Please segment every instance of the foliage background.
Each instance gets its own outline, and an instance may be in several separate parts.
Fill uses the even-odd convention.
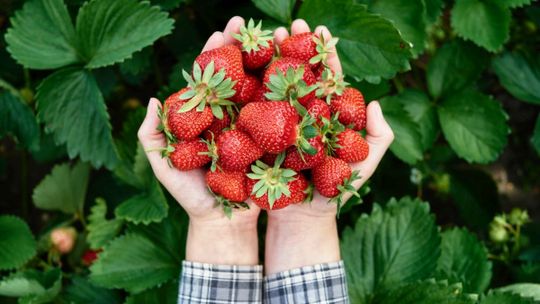
[[[188,69],[208,36],[235,15],[262,20],[268,28],[289,24],[295,17],[305,18],[313,27],[324,23],[340,41],[338,49],[349,82],[361,89],[367,100],[379,99],[397,138],[370,183],[371,189],[362,206],[351,201],[339,222],[353,303],[439,303],[445,298],[451,303],[529,303],[540,300],[539,285],[512,285],[503,290],[498,287],[516,283],[540,283],[540,223],[539,219],[540,151],[540,5],[530,0],[291,0],[215,1],[153,0],[149,3],[132,0],[32,0],[26,1],[0,0],[0,210],[0,283],[0,301],[28,303],[174,303],[188,218],[154,179],[135,137],[149,96],[165,97],[184,86],[179,70]],[[51,229],[71,225],[79,231],[74,251],[63,257],[54,252],[48,240]],[[105,249],[90,269],[80,259],[87,249]],[[515,207],[528,210],[532,220],[515,225],[510,210]],[[500,213],[507,212],[504,226],[489,223]],[[496,232],[509,236],[501,242]],[[259,230],[264,234],[264,216]]]

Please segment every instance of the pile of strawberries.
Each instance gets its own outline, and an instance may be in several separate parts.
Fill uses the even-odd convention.
[[[274,45],[271,31],[261,29],[261,23],[255,25],[251,19],[235,36],[239,43],[203,52],[195,60],[191,74],[183,71],[188,86],[168,97],[160,114],[161,126],[169,144],[163,153],[177,169],[184,171],[205,168],[208,187],[229,216],[233,208],[249,208],[245,201],[249,198],[262,209],[280,209],[289,205],[311,200],[313,187],[322,195],[341,205],[343,193],[350,192],[357,194],[351,183],[358,178],[358,172],[353,172],[349,164],[363,161],[368,155],[368,144],[359,132],[366,127],[366,107],[362,94],[343,81],[343,75],[333,72],[327,65],[327,59],[337,42],[337,37],[326,41],[323,36],[315,33],[303,33],[290,36],[278,47]]]

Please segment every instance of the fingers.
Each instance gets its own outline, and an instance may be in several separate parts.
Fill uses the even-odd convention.
[[[310,28],[306,21],[302,19],[297,19],[292,23],[291,28],[291,34],[294,35],[307,32],[310,32]]]
[[[244,25],[245,23],[244,19],[242,17],[236,16],[230,19],[225,28],[223,32],[224,41],[224,45],[232,44],[236,42],[237,40],[232,36],[233,32],[237,34],[240,33],[240,27]]]
[[[332,69],[332,71],[341,73],[342,71],[341,63],[340,62],[335,46],[334,46],[330,49],[330,53],[328,54],[327,61],[328,66]],[[330,32],[326,26],[317,26],[314,32],[316,36],[320,37],[321,33],[325,40],[326,41],[328,41],[333,38]]]
[[[225,41],[224,36],[222,32],[216,31],[210,37],[203,48],[202,52],[203,52],[217,48],[221,47],[221,46],[225,45]]]
[[[284,27],[278,27],[274,32],[274,44],[278,46],[287,38],[289,37],[289,34],[286,28]]]

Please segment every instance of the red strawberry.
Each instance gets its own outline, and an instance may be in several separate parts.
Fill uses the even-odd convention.
[[[295,147],[291,147],[287,149],[287,154],[284,163],[284,167],[293,169],[295,171],[299,171],[313,168],[319,164],[324,160],[325,156],[325,147],[322,141],[320,136],[309,139],[308,142],[317,150],[316,154],[312,155],[305,153],[300,154],[299,150]]]
[[[82,262],[85,266],[89,266],[92,265],[97,258],[97,256],[102,250],[103,249],[94,250],[90,249],[85,251],[82,257]]]
[[[243,68],[241,51],[236,45],[227,45],[222,47],[201,53],[195,60],[197,64],[199,64],[202,70],[204,70],[210,62],[214,62],[214,70],[217,72],[224,68],[225,74],[225,79],[229,78],[233,81],[236,81],[233,88],[236,92],[232,98],[233,101],[237,101],[245,78],[245,73]]]
[[[291,204],[300,203],[304,201],[307,197],[306,189],[308,188],[308,182],[302,174],[298,174],[297,178],[287,184],[288,187],[291,194],[289,197],[283,195],[273,203],[271,207],[268,198],[268,194],[264,194],[264,195],[258,198],[252,193],[250,197],[254,203],[262,209],[267,210],[275,210],[282,209],[286,207]],[[248,179],[248,189],[253,189],[253,187],[257,181],[255,180]]]
[[[281,55],[284,57],[290,57],[298,59],[305,63],[309,63],[311,69],[315,70],[319,66],[321,62],[326,64],[327,55],[333,50],[338,41],[336,37],[326,42],[323,36],[308,32],[293,35],[284,40],[280,46]]]
[[[344,89],[342,95],[335,96],[332,100],[330,106],[332,113],[336,113],[339,112],[338,120],[345,125],[352,125],[353,130],[361,130],[365,128],[366,124],[366,107],[363,96],[360,91],[354,88],[349,87]]]
[[[337,135],[336,134],[337,140],[337,147],[335,150],[336,156],[346,162],[351,163],[357,162],[365,160],[368,155],[369,151],[369,146],[366,140],[357,132],[351,129],[346,129]]]
[[[242,57],[244,65],[246,69],[254,70],[265,66],[269,63],[273,56],[274,52],[272,31],[268,30],[261,30],[262,22],[260,22],[255,26],[253,19],[249,19],[247,26],[240,27],[240,34],[233,34],[233,37],[238,40],[242,51]]]
[[[238,98],[238,103],[244,104],[248,103],[252,101],[254,96],[260,91],[261,87],[261,83],[258,78],[252,75],[246,73],[246,76]]]
[[[307,66],[306,68],[303,61],[295,58],[285,57],[277,60],[271,63],[265,72],[263,80],[263,85],[267,92],[273,92],[266,97],[272,100],[290,100],[295,94],[299,103],[305,107],[315,96],[314,87],[310,87],[316,83],[316,79],[312,71]],[[278,81],[272,81],[271,75],[277,75],[280,80]],[[290,78],[287,72],[290,68],[294,72]]]
[[[186,99],[181,99],[180,96],[189,90],[185,88],[173,94],[166,99],[163,111],[164,115],[161,117],[164,128],[164,131],[170,141],[174,141],[173,134],[175,138],[179,140],[190,140],[197,137],[200,133],[211,125],[213,120],[212,112],[210,108],[206,107],[200,112],[194,109],[181,113],[178,112],[187,101]]]
[[[209,187],[214,193],[219,195],[231,202],[244,202],[248,198],[249,194],[246,182],[247,179],[244,172],[234,172],[220,171],[218,170],[213,172],[209,170],[206,174],[206,182]]]
[[[260,159],[260,160],[268,165],[273,165],[278,155],[279,154],[275,154],[265,153]]]
[[[229,128],[231,124],[231,120],[229,114],[226,112],[224,112],[223,119],[219,119],[215,118],[214,119],[211,125],[204,131],[203,136],[206,140],[211,140],[212,138],[216,139],[222,133],[224,128]]]
[[[299,117],[295,109],[288,102],[252,102],[243,107],[241,110],[236,124],[239,129],[247,132],[256,143],[267,152],[272,153],[279,153],[295,143],[297,139],[297,126],[299,122]]]
[[[266,91],[265,90],[263,86],[261,85],[254,93],[250,102],[264,102],[268,101],[265,96]]]
[[[318,121],[316,122],[320,125],[322,122],[322,118],[326,118],[326,119],[330,120],[331,116],[330,109],[327,103],[326,104],[323,100],[316,98],[315,97],[307,106],[307,110],[310,115]]]
[[[184,142],[174,143],[171,145],[174,151],[168,153],[168,156],[173,166],[182,171],[187,171],[202,167],[206,164],[212,160],[208,155],[202,153],[208,153],[208,148],[207,144],[198,139],[199,138],[193,140]]]
[[[263,155],[263,150],[244,132],[237,130],[229,130],[223,132],[217,139],[216,143],[219,160],[219,164],[224,171],[234,171],[245,172],[249,165]]]
[[[340,159],[332,157],[326,157],[324,161],[312,170],[313,182],[320,194],[326,197],[332,198],[339,197],[340,198],[343,193],[349,191],[356,191],[351,185],[352,181],[357,178],[356,171],[354,175],[350,166],[344,161]],[[341,203],[338,198],[338,202]]]

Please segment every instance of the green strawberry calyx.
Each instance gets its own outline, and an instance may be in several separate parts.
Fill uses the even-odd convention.
[[[232,218],[233,211],[236,210],[246,210],[250,209],[249,205],[247,203],[243,202],[234,202],[224,197],[213,192],[210,188],[211,187],[207,187],[208,190],[211,194],[216,200],[216,205],[215,203],[214,207],[219,207],[220,205],[225,215],[230,219]]]
[[[321,80],[316,83],[317,88],[315,93],[318,98],[324,98],[329,105],[332,98],[336,95],[342,96],[343,90],[350,84],[344,81],[344,75],[338,72],[334,73],[331,69],[325,67],[321,75]]]
[[[304,66],[302,65],[296,69],[289,67],[284,75],[277,67],[275,74],[270,75],[269,81],[266,85],[270,91],[264,95],[267,99],[275,101],[289,101],[291,105],[295,108],[300,115],[303,116],[307,113],[307,109],[298,102],[298,98],[304,97],[316,89],[315,85],[308,86],[303,79],[304,73]]]
[[[188,101],[180,108],[179,113],[184,113],[196,108],[197,111],[202,112],[208,104],[214,116],[219,119],[223,119],[223,110],[220,106],[225,106],[229,107],[235,104],[227,98],[234,96],[235,92],[233,88],[236,83],[229,78],[225,78],[225,71],[223,68],[215,74],[215,66],[212,60],[203,71],[196,61],[193,66],[193,77],[183,69],[182,73],[188,84],[188,90],[181,95],[180,98]]]
[[[205,143],[208,147],[208,151],[204,152],[200,152],[197,154],[202,155],[206,155],[212,160],[211,163],[210,169],[213,173],[217,169],[221,170],[222,169],[218,166],[218,162],[219,158],[217,146],[214,139],[214,133],[210,131],[211,137],[209,140],[203,139],[201,139],[201,142]]]
[[[253,51],[255,52],[260,50],[261,46],[266,48],[270,47],[269,43],[273,38],[272,31],[268,30],[262,30],[262,21],[260,21],[255,27],[255,23],[253,19],[248,20],[247,28],[245,25],[240,27],[240,34],[234,33],[231,35],[236,39],[242,43],[242,50],[249,53]]]
[[[334,37],[327,41],[326,41],[322,32],[318,35],[320,36],[313,35],[313,40],[316,45],[316,50],[318,54],[310,59],[309,62],[311,64],[316,64],[320,62],[325,66],[327,66],[327,60],[329,54],[335,52],[335,47],[339,40],[337,37]]]
[[[320,133],[315,126],[316,124],[316,119],[309,114],[303,116],[302,120],[298,126],[297,136],[295,145],[302,160],[305,162],[303,155],[306,153],[310,155],[315,155],[318,151],[309,143],[309,139],[316,137]]]
[[[330,199],[330,203],[337,203],[337,218],[339,216],[341,209],[345,202],[343,200],[344,195],[348,192],[357,197],[361,198],[358,190],[351,184],[356,180],[360,179],[359,171],[354,170],[349,178],[345,179],[342,184],[337,186],[340,193],[334,197]]]
[[[284,195],[290,197],[291,193],[288,184],[295,179],[297,174],[294,170],[280,167],[285,158],[285,153],[281,153],[277,157],[272,167],[259,160],[253,165],[251,167],[252,172],[247,174],[248,177],[254,180],[259,180],[253,187],[252,192],[258,199],[265,194],[267,194],[270,209],[272,209],[275,202]]]
[[[339,116],[339,112],[336,112],[331,118],[330,120],[324,117],[321,118],[322,124],[320,131],[322,138],[323,145],[325,146],[327,156],[328,155],[333,155],[335,149],[342,148],[338,143],[337,135],[344,131],[345,131],[345,126],[338,120]]]

